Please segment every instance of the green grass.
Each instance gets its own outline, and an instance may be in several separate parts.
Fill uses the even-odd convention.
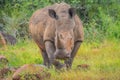
[[[73,65],[72,69],[67,71],[65,70],[60,72],[53,69],[50,70],[51,75],[51,79],[49,80],[120,80],[120,43],[118,41],[112,40],[113,41],[108,40],[106,41],[101,42],[103,43],[94,43],[96,42],[88,43],[84,42],[78,52],[73,63]],[[39,50],[37,46],[33,41],[27,40],[28,41],[18,43],[14,46],[9,46],[5,49],[0,49],[0,55],[3,55],[7,57],[9,61],[9,67],[17,67],[21,66],[25,64],[32,64],[30,63],[38,64],[42,64],[42,58]],[[77,65],[81,65],[79,64],[85,64],[89,65],[89,68],[85,70],[86,69],[77,69]]]

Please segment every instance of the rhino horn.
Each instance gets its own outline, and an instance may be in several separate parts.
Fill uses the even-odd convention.
[[[61,49],[64,48],[62,44],[58,34],[57,35],[57,48]]]

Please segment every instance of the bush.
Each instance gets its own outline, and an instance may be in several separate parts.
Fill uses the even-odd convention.
[[[16,37],[21,38],[28,36],[29,36],[28,31],[28,26],[29,18],[31,17],[32,13],[38,9],[42,8],[42,7],[50,5],[54,3],[58,2],[58,3],[63,1],[71,5],[76,8],[77,13],[80,17],[83,22],[85,34],[85,41],[90,41],[98,41],[96,42],[101,41],[105,39],[111,38],[120,39],[120,34],[119,36],[120,28],[119,30],[120,20],[120,6],[118,0],[82,0],[33,0],[4,0],[6,1],[2,0],[4,1],[0,1],[1,8],[0,9],[0,30],[2,30],[11,34]]]

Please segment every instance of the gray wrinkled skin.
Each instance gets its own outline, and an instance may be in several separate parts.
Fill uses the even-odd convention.
[[[59,3],[61,4],[56,3],[51,6],[48,6],[39,10],[38,10],[34,13],[30,19],[29,26],[29,27],[32,37],[40,49],[44,60],[44,65],[48,66],[49,68],[52,64],[58,69],[59,69],[65,66],[68,68],[72,66],[72,63],[75,56],[83,40],[84,36],[83,27],[81,22],[78,16],[77,16],[74,8],[71,8],[71,6],[65,3]],[[66,63],[62,64],[57,60],[57,59],[65,60],[63,61]]]

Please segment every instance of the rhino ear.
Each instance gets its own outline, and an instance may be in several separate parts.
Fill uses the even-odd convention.
[[[50,17],[57,19],[58,19],[58,17],[56,13],[53,9],[49,9],[48,12]]]
[[[75,16],[76,12],[75,8],[70,8],[69,10],[69,14],[71,18]]]

